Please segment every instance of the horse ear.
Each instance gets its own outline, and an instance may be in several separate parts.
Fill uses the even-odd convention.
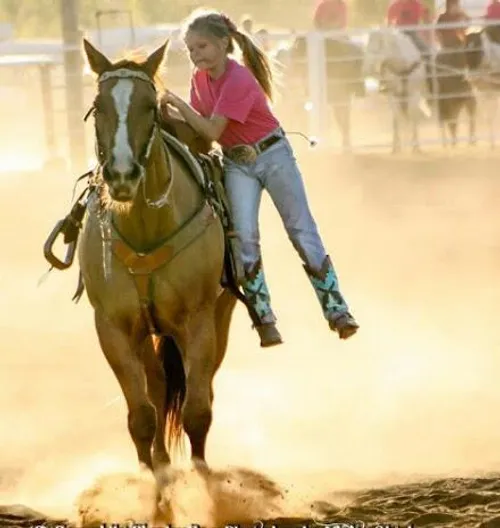
[[[111,68],[112,64],[107,57],[106,57],[100,52],[87,40],[83,39],[84,50],[87,57],[88,63],[93,72],[99,75]]]
[[[167,40],[165,43],[149,55],[144,65],[144,71],[152,78],[154,78],[160,66],[164,59],[166,49],[169,41]]]

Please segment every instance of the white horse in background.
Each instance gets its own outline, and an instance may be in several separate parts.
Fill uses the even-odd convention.
[[[420,152],[420,145],[418,125],[422,114],[430,118],[431,112],[426,100],[426,95],[428,95],[426,66],[419,50],[409,35],[394,28],[380,28],[370,33],[365,51],[363,65],[363,77],[372,77],[384,83],[388,94],[393,117],[393,152],[399,152],[401,148],[401,130],[404,123],[410,123],[412,134],[412,146],[414,151]]]

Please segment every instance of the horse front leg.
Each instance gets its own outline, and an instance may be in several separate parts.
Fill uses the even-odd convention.
[[[477,141],[476,133],[477,113],[477,101],[473,96],[467,103],[467,108],[469,120],[469,145],[476,145]]]
[[[149,400],[147,393],[144,366],[140,358],[140,342],[129,335],[101,312],[96,309],[95,314],[95,325],[101,348],[120,385],[128,407],[128,428],[137,452],[139,463],[153,470],[151,449],[156,430],[156,412]]]
[[[393,136],[392,153],[395,154],[401,152],[401,126],[400,111],[397,107],[397,102],[393,109]]]
[[[496,145],[495,124],[498,108],[498,98],[497,93],[492,94],[488,93],[485,97],[485,101],[487,112],[488,128],[489,132],[490,144],[491,149],[494,149]]]
[[[333,105],[333,113],[341,134],[342,148],[345,152],[351,150],[351,98],[350,93],[346,92],[345,90],[341,90],[336,94],[335,101]]]
[[[411,105],[411,118],[412,140],[412,147],[413,153],[421,153],[420,142],[419,128],[420,112],[420,96],[417,98],[412,98]]]
[[[167,388],[165,372],[160,357],[160,351],[156,351],[154,339],[157,338],[148,337],[145,341],[143,349],[143,359],[146,373],[147,389],[148,395],[156,410],[156,429],[152,449],[152,458],[155,471],[170,464],[171,460],[166,448],[165,436],[166,428],[166,394]]]
[[[448,128],[450,132],[451,138],[451,143],[452,147],[456,147],[458,140],[458,133],[457,135],[458,129],[458,124],[457,119],[453,119],[448,121]]]

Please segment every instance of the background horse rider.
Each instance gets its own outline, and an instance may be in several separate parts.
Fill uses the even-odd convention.
[[[465,107],[469,115],[469,143],[475,143],[475,126],[477,103],[473,88],[466,74],[467,65],[466,48],[467,27],[470,18],[462,8],[459,0],[447,0],[445,9],[438,17],[436,23],[436,34],[440,47],[436,60],[438,73],[437,78],[440,94],[447,94],[446,99],[440,99],[438,105],[440,121],[443,125],[447,121],[452,136],[453,142],[456,143],[457,137],[457,121],[461,108]],[[444,24],[462,24],[457,27],[439,27]]]
[[[469,22],[470,18],[462,8],[459,0],[446,0],[446,5],[445,9],[438,17],[436,21],[437,26],[436,31],[436,35],[441,49],[438,55],[438,61],[445,63],[445,64],[459,68],[465,68],[466,64],[464,51],[466,40],[467,24],[457,27],[439,27],[440,24],[456,24]]]
[[[497,22],[496,24],[486,26],[486,32],[490,40],[497,44],[500,44],[500,0],[492,0],[487,7],[486,12],[484,16],[485,20],[490,23]]]
[[[419,50],[426,65],[427,77],[429,81],[429,89],[432,93],[430,65],[429,61],[431,53],[430,45],[432,38],[432,32],[428,30],[407,29],[412,26],[417,26],[422,23],[427,24],[431,24],[431,16],[429,10],[421,0],[394,0],[389,6],[386,18],[387,25],[399,28],[410,37]]]
[[[362,77],[363,50],[344,33],[339,34],[325,39],[325,53],[327,64],[326,68],[327,78],[327,102],[332,105],[335,118],[341,132],[343,148],[350,148],[351,141],[350,120],[351,95],[363,97],[365,93],[365,86]],[[347,27],[348,10],[345,0],[322,0],[316,5],[313,15],[313,24],[316,31],[335,31],[344,32]]]
[[[347,6],[344,0],[322,0],[316,5],[313,16],[313,24],[316,30],[320,31],[341,30],[345,30],[347,26]]]

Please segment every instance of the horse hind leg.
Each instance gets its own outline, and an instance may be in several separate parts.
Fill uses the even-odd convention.
[[[212,306],[209,310],[205,310],[192,319],[186,333],[184,351],[186,382],[186,393],[182,415],[182,423],[191,445],[191,457],[194,462],[206,466],[205,451],[207,437],[212,421],[212,406],[213,396],[212,383],[217,363],[217,343],[214,319],[214,307]]]
[[[132,339],[125,332],[115,325],[101,313],[96,310],[95,315],[95,324],[98,337],[102,350],[120,385],[128,406],[128,428],[137,452],[139,463],[144,465],[153,470],[151,448],[156,430],[156,414],[155,409],[148,399],[144,366],[140,358],[139,346],[135,347]]]
[[[411,113],[410,120],[411,118],[412,140],[412,149],[414,154],[420,154],[421,152],[419,129],[420,109],[420,94],[412,99],[411,104]]]
[[[215,321],[217,345],[217,355],[215,367],[215,371],[217,371],[223,361],[226,351],[228,343],[229,333],[232,316],[237,300],[236,298],[229,290],[225,289],[217,300],[215,316]]]

